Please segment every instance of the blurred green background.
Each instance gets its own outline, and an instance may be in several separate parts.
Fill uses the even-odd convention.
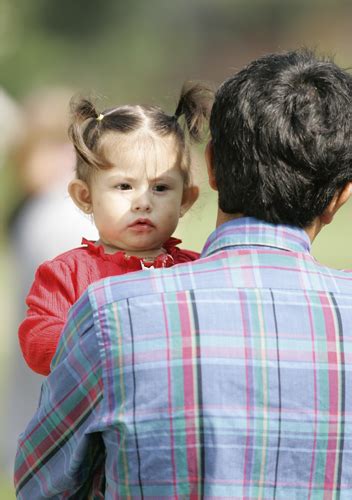
[[[0,104],[0,274],[1,333],[0,340],[0,393],[2,404],[0,419],[0,500],[14,499],[11,483],[12,453],[5,441],[14,438],[18,429],[11,423],[16,412],[16,399],[21,398],[22,382],[16,374],[17,326],[20,319],[19,289],[28,286],[22,277],[20,264],[14,252],[10,229],[21,202],[28,194],[19,163],[24,160],[14,154],[23,139],[22,113],[29,96],[51,87],[68,89],[71,94],[78,92],[99,97],[102,108],[125,103],[144,103],[159,104],[167,111],[173,113],[182,82],[188,79],[200,79],[218,84],[249,61],[265,53],[306,46],[335,57],[336,63],[349,68],[352,61],[351,42],[352,3],[346,0],[180,0],[171,2],[166,0],[106,0],[102,1],[80,0],[0,0],[0,87],[11,107]],[[185,247],[199,250],[215,223],[216,195],[208,189],[204,173],[203,146],[194,151],[195,170],[201,190],[200,200],[180,224],[176,234],[183,239]],[[313,246],[314,256],[323,263],[340,268],[352,267],[349,251],[352,241],[350,225],[352,207],[349,203],[338,215],[334,223],[320,234]],[[31,129],[34,112],[27,109],[27,128]],[[46,115],[56,118],[58,112],[54,106],[46,110]],[[39,399],[36,392],[30,398]],[[23,415],[25,422],[30,415]]]

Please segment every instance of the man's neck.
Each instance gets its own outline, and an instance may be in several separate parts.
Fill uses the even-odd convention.
[[[216,227],[217,227],[231,220],[240,218],[244,216],[242,213],[230,214],[224,212],[220,209],[219,208],[217,214]]]
[[[308,235],[310,239],[311,243],[312,243],[321,230],[324,226],[319,217],[317,217],[310,226],[304,228],[305,231]]]

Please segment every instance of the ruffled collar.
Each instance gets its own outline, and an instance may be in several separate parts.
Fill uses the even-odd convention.
[[[166,253],[161,253],[152,261],[135,256],[126,255],[124,251],[118,251],[113,254],[105,253],[104,247],[101,244],[97,245],[95,241],[89,240],[82,238],[81,244],[87,247],[88,251],[104,260],[113,262],[129,271],[138,270],[149,268],[164,268],[173,266],[175,262],[175,257],[178,250],[176,245],[180,244],[182,241],[179,239],[171,237],[164,243],[163,247],[166,251]]]

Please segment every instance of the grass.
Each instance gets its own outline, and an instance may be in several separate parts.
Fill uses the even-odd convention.
[[[13,500],[15,499],[15,495],[13,486],[11,481],[10,478],[2,477],[0,477],[0,499],[3,500]]]
[[[7,385],[8,369],[9,365],[8,361],[9,355],[9,342],[8,342],[10,334],[13,334],[12,319],[11,295],[10,284],[10,260],[4,249],[1,247],[0,256],[0,274],[2,278],[0,288],[0,301],[3,308],[2,313],[2,327],[4,328],[2,332],[0,346],[0,397],[3,402],[5,391]],[[0,470],[0,500],[11,500],[15,499],[15,495],[11,476]],[[6,429],[3,420],[2,422],[3,412],[0,413],[0,424],[1,434],[5,433]]]

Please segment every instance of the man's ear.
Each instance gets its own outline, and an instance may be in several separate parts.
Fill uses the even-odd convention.
[[[217,185],[215,176],[215,172],[213,158],[213,148],[212,143],[213,142],[209,141],[206,146],[205,153],[205,157],[207,168],[209,184],[212,189],[216,191],[217,191]]]
[[[69,194],[76,205],[79,208],[85,213],[89,214],[92,213],[91,193],[89,187],[87,183],[79,179],[75,179],[70,182],[68,186],[68,190]]]
[[[352,193],[352,182],[347,182],[345,186],[336,193],[331,201],[322,214],[321,213],[320,219],[323,224],[329,224],[333,219],[338,210],[347,202],[350,197]]]
[[[181,217],[188,211],[198,198],[199,196],[199,188],[196,186],[191,186],[184,189],[181,206],[180,209],[180,217]]]

